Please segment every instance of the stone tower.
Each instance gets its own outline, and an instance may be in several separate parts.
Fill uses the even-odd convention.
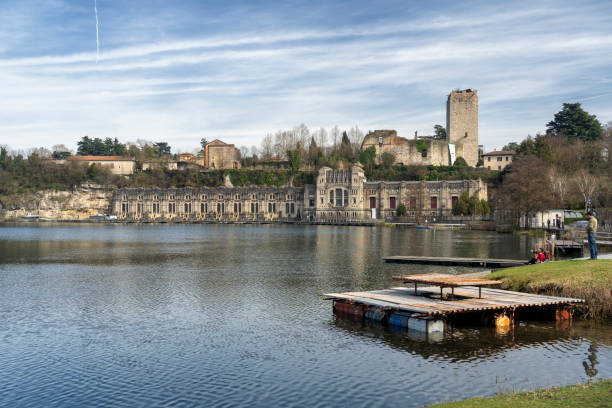
[[[467,89],[452,91],[449,95],[447,100],[446,123],[446,127],[448,142],[455,145],[456,157],[463,157],[469,166],[476,166],[478,159],[478,96],[476,90]]]

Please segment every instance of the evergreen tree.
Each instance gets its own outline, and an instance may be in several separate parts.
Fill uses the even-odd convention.
[[[370,172],[374,164],[374,163],[376,156],[376,151],[374,146],[371,146],[366,149],[360,152],[359,156],[359,160],[363,165],[366,172]]]
[[[503,146],[502,151],[514,151],[518,150],[519,146],[519,144],[515,142],[511,142]]]
[[[585,141],[592,141],[600,138],[602,134],[602,128],[601,124],[597,119],[595,115],[590,115],[582,109],[580,103],[564,103],[561,111],[554,115],[554,119],[547,124],[547,132],[556,135],[563,135],[572,140],[579,139]]]
[[[310,144],[308,151],[308,159],[310,164],[317,165],[319,159],[320,151],[315,140],[314,136],[312,136]]]
[[[172,154],[171,153],[171,148],[168,144],[167,142],[157,142],[153,144],[157,149],[158,156],[163,156]]]
[[[3,147],[1,147],[0,150],[0,168],[5,169],[7,168],[7,163],[8,165],[7,158],[7,149]]]
[[[342,138],[340,148],[340,152],[339,152],[342,157],[346,159],[350,162],[354,162],[353,150],[348,136],[345,130],[342,135]]]
[[[434,126],[434,139],[439,140],[445,140],[447,139],[446,128],[438,124]]]
[[[287,152],[287,156],[291,166],[293,174],[297,172],[301,166],[302,162],[301,149],[297,148],[299,149],[289,150]]]

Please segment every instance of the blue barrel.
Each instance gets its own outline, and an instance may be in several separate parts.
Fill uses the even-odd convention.
[[[365,318],[369,320],[381,322],[385,320],[386,314],[382,309],[369,307],[366,311],[365,314]]]
[[[389,320],[389,324],[401,327],[408,327],[408,321],[411,316],[411,314],[407,312],[395,312],[390,315]]]

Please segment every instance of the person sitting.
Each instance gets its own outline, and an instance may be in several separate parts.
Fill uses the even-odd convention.
[[[537,263],[543,263],[547,261],[547,257],[542,248],[540,248],[537,257]]]
[[[527,263],[528,264],[534,264],[538,262],[538,255],[536,251],[532,250],[531,252],[533,255]]]

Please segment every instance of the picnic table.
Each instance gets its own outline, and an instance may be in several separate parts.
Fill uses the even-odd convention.
[[[459,275],[455,275],[434,273],[428,274],[407,275],[399,276],[394,276],[393,280],[405,283],[413,283],[414,287],[415,295],[417,295],[417,286],[419,283],[432,285],[440,287],[440,297],[442,300],[443,289],[450,287],[451,289],[451,300],[454,300],[454,288],[462,286],[473,286],[478,287],[478,297],[480,300],[482,286],[488,286],[500,284],[503,282],[496,280],[492,280],[480,278],[467,277],[463,277]]]

